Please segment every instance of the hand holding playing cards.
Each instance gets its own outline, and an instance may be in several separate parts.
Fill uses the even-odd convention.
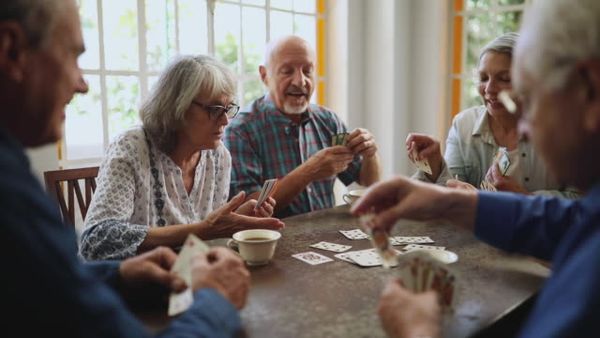
[[[411,133],[407,136],[406,143],[406,147],[409,159],[413,162],[426,160],[429,164],[432,172],[430,176],[428,173],[428,178],[435,182],[441,173],[443,158],[441,153],[440,142],[428,135],[415,133]]]
[[[347,146],[333,146],[322,149],[312,156],[304,163],[299,167],[309,179],[310,182],[330,177],[346,170],[349,164],[353,161],[354,155]]]
[[[378,313],[384,329],[389,337],[440,337],[441,309],[438,301],[438,297],[435,291],[428,291],[423,293],[415,294],[410,291],[405,289],[395,280],[388,283],[381,296],[379,306]]]
[[[231,302],[238,310],[245,306],[250,285],[250,274],[239,257],[230,250],[220,247],[210,249],[206,255],[202,254],[198,254],[192,258],[192,289],[211,288],[215,289]]]
[[[357,215],[368,213],[375,214],[369,223],[369,227],[385,229],[389,232],[399,218],[422,221],[446,220],[467,228],[472,229],[475,216],[475,209],[477,202],[477,196],[475,192],[450,189],[398,176],[393,179],[375,184],[367,190],[367,193],[354,204],[351,210],[352,214]]]
[[[131,287],[151,283],[156,283],[164,286],[174,291],[182,291],[186,286],[184,281],[176,275],[170,272],[171,267],[178,256],[170,248],[164,247],[158,247],[150,251],[134,257],[124,260],[120,265],[119,270],[121,278],[126,285]]]
[[[512,177],[502,175],[499,168],[495,161],[492,166],[488,170],[486,174],[485,178],[499,190],[502,191],[517,192],[515,193],[529,194],[529,192]]]
[[[374,156],[377,152],[377,145],[373,136],[368,130],[361,128],[356,128],[349,134],[346,140],[346,146],[351,150],[353,154],[363,156],[363,158],[369,158]]]
[[[265,217],[261,218],[244,215],[234,212],[244,203],[245,193],[241,192],[233,198],[227,203],[211,213],[208,216],[204,221],[207,225],[206,230],[209,234],[211,238],[225,237],[229,237],[238,231],[249,229],[267,229],[278,230],[284,227],[284,223],[275,218]]]
[[[260,208],[256,208],[257,203],[257,199],[252,199],[248,200],[241,205],[236,211],[236,213],[243,215],[261,217],[270,217],[273,215],[275,206],[276,206],[276,201],[272,197],[268,197],[264,202]]]

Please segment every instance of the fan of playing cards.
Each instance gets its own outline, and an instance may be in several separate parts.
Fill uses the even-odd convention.
[[[256,209],[260,208],[265,201],[275,193],[276,188],[278,180],[276,179],[267,179],[263,184],[263,186],[259,195],[255,209]]]
[[[456,289],[456,278],[454,273],[445,265],[434,259],[425,251],[413,251],[402,255],[399,259],[399,279],[402,286],[416,293],[424,292],[432,289],[438,292],[440,303],[443,308],[450,309],[455,301]]]

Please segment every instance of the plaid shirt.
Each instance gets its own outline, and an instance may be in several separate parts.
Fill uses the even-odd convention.
[[[333,135],[347,131],[346,127],[336,114],[320,106],[311,104],[303,116],[302,121],[298,124],[292,121],[278,110],[268,95],[260,98],[244,109],[231,121],[225,132],[225,144],[232,156],[232,173],[230,185],[230,196],[234,196],[241,191],[245,191],[249,194],[261,190],[264,181],[271,178],[282,178],[320,150],[330,146]],[[277,217],[285,217],[334,206],[333,186],[336,176],[312,182],[287,207],[276,214]],[[344,184],[348,185],[357,180],[360,172],[360,157],[357,155],[346,171],[336,175]]]

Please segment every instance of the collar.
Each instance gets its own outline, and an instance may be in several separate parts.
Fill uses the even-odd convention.
[[[489,123],[489,115],[485,106],[480,106],[476,108],[478,113],[478,117],[474,125],[472,132],[472,136],[481,138],[483,142],[494,145],[496,144]]]

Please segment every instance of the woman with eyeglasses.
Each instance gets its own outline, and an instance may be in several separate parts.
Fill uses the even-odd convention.
[[[251,228],[280,229],[284,223],[271,217],[276,202],[271,198],[255,210],[256,200],[246,201],[243,191],[228,202],[231,165],[231,156],[221,141],[227,121],[238,113],[239,107],[234,102],[236,95],[236,81],[231,71],[223,64],[209,56],[186,56],[179,58],[169,65],[140,109],[141,126],[127,131],[112,142],[100,167],[96,190],[85,220],[80,246],[81,255],[88,260],[121,259],[161,246],[180,247],[190,233],[204,239],[227,237],[238,231]]]
[[[481,51],[477,68],[478,90],[484,105],[473,107],[459,113],[454,119],[446,143],[445,154],[442,158],[439,141],[428,135],[413,133],[409,134],[406,141],[406,148],[411,160],[427,160],[431,168],[431,175],[420,170],[413,177],[420,180],[458,188],[509,191],[527,194],[550,194],[573,198],[579,196],[578,191],[558,184],[549,174],[545,165],[529,143],[518,134],[518,116],[508,111],[502,100],[502,92],[508,93],[512,90],[511,73],[512,52],[518,37],[518,33],[507,33],[496,38],[487,44]]]

